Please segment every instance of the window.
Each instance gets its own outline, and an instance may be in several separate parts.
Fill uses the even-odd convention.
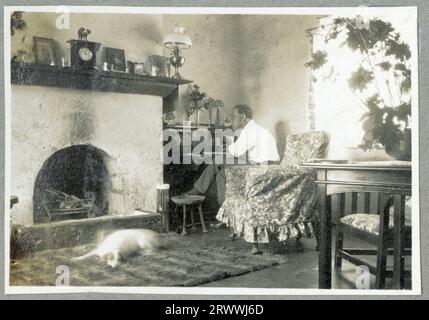
[[[376,56],[367,57],[358,50],[353,51],[346,45],[341,45],[346,39],[346,33],[339,33],[335,40],[325,41],[326,28],[320,27],[313,32],[313,52],[323,51],[327,53],[328,62],[319,69],[313,71],[313,88],[314,126],[316,130],[323,130],[329,132],[331,137],[331,149],[357,147],[361,144],[364,133],[360,119],[368,109],[364,101],[377,92],[382,96],[384,101],[393,106],[400,104],[401,95],[395,82],[393,75],[388,75],[388,81],[386,81],[386,72],[375,66],[383,60]],[[358,90],[352,91],[349,85],[350,75],[361,66],[369,70],[373,70],[376,86],[369,86],[362,91]],[[412,39],[413,31],[413,24],[408,22],[410,17],[396,16],[380,17],[383,21],[390,22],[396,31],[400,33],[402,39]],[[320,20],[320,26],[330,26],[336,17],[327,17]],[[376,18],[364,16],[370,18]]]

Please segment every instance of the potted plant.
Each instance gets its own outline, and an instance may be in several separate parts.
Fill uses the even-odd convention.
[[[11,16],[10,26],[11,36],[14,36],[16,30],[22,30],[26,27],[26,23],[23,19],[23,12],[19,11],[14,11]]]
[[[331,21],[333,22],[308,31],[312,35],[316,32],[324,37],[325,43],[338,44],[339,47],[345,45],[360,57],[359,67],[350,73],[348,79],[348,86],[367,109],[360,119],[364,133],[360,147],[365,150],[380,148],[384,147],[386,153],[400,160],[411,160],[411,53],[409,45],[402,40],[400,33],[395,30],[391,23],[375,18],[364,20],[359,16],[355,18],[336,18]],[[312,54],[312,60],[304,65],[314,71],[325,66],[329,61],[329,55],[327,51],[319,50]],[[335,75],[338,71],[333,64],[330,74]]]
[[[190,104],[188,110],[188,117],[193,116],[191,115],[196,114],[196,121],[198,125],[199,123],[199,112],[203,110],[208,110],[213,103],[214,99],[210,97],[204,92],[203,92],[197,84],[192,85],[192,89],[189,94]]]

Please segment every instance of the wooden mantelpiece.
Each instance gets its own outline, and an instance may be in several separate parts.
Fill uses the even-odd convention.
[[[159,96],[164,98],[168,96],[181,85],[191,83],[191,80],[164,78],[130,74],[117,72],[109,72],[97,70],[84,70],[71,67],[64,67],[24,63],[11,63],[11,83],[19,85],[30,85],[54,87],[79,89],[99,91],[141,94]]]

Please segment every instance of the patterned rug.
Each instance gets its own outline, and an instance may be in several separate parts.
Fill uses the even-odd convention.
[[[172,233],[161,235],[161,247],[157,253],[152,255],[139,255],[132,257],[114,269],[108,266],[97,257],[93,257],[83,261],[77,262],[70,261],[70,258],[81,255],[93,249],[95,245],[85,245],[79,247],[39,252],[30,257],[22,258],[11,263],[10,272],[10,285],[45,286],[53,286],[59,274],[55,274],[58,265],[68,265],[70,272],[70,285],[75,286],[196,286],[230,277],[236,276],[274,266],[286,261],[286,256],[282,254],[265,253],[261,255],[251,255],[250,250],[250,245],[241,240],[230,242],[227,238],[227,231],[219,230],[208,234],[195,233],[185,237]]]

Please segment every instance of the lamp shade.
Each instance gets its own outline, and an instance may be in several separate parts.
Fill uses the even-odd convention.
[[[186,49],[191,47],[192,46],[192,42],[190,38],[190,37],[185,34],[184,35],[185,28],[181,27],[174,27],[174,32],[166,36],[163,41],[165,47],[169,48],[173,48]]]

